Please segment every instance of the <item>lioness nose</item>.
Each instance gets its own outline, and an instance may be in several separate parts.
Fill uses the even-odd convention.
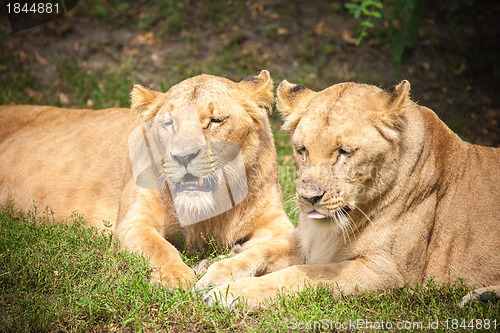
[[[194,153],[190,153],[185,155],[175,154],[171,154],[172,158],[180,164],[184,166],[185,167],[195,158],[198,156],[201,150],[201,149]]]
[[[298,191],[302,199],[312,204],[314,204],[320,201],[323,196],[324,196],[325,192],[312,192],[304,193],[300,191]]]

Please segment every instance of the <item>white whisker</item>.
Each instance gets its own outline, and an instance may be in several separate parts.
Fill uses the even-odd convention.
[[[358,230],[357,226],[353,219],[348,212],[344,212],[344,213],[346,216],[351,222],[352,223],[348,223],[349,230],[354,237],[355,234]]]
[[[363,210],[360,209],[357,205],[353,204],[354,208],[355,208],[361,212],[366,218],[369,223],[371,223],[372,222],[370,218],[365,214]]]
[[[351,242],[350,241],[349,233],[347,227],[349,224],[347,220],[346,222],[345,216],[344,216],[342,211],[340,210],[339,209],[338,214],[341,218],[342,223],[341,224],[341,228],[343,236],[344,242],[344,244],[347,244],[347,241]]]

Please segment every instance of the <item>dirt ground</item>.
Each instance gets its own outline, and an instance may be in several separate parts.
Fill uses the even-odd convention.
[[[158,8],[153,5],[136,4],[104,14],[83,0],[66,15],[41,26],[12,34],[5,12],[0,13],[0,76],[16,77],[20,71],[27,71],[39,84],[38,90],[54,86],[63,92],[65,88],[58,69],[69,61],[75,61],[80,68],[105,72],[127,73],[129,79],[156,89],[163,89],[186,77],[205,72],[236,79],[268,68],[277,83],[284,78],[317,90],[342,81],[366,82],[382,86],[391,86],[406,78],[411,82],[413,99],[435,111],[449,126],[466,140],[485,145],[500,146],[500,25],[497,21],[500,16],[500,3],[493,0],[475,1],[475,5],[467,11],[468,18],[462,34],[454,33],[431,12],[424,20],[417,43],[406,52],[402,69],[398,71],[383,31],[369,37],[359,46],[355,45],[356,23],[343,7],[342,1],[315,2],[311,1],[273,1],[269,0],[240,2],[228,0],[225,4],[208,6],[204,1],[183,1],[184,11],[182,22],[174,25],[167,14],[164,19],[154,16]],[[58,104],[75,105],[58,95]],[[175,26],[165,33],[166,25]],[[9,103],[20,102],[6,98]],[[26,94],[35,94],[26,88]],[[148,17],[153,17],[148,25]]]

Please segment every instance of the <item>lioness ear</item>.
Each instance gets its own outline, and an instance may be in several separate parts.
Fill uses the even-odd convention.
[[[410,97],[410,87],[411,89],[410,82],[407,80],[403,80],[397,85],[393,88],[389,90],[391,101],[393,108],[397,108],[401,107],[405,100],[409,99]]]
[[[277,90],[277,97],[276,99],[278,111],[282,114],[284,121],[282,129],[289,132],[293,131],[297,125],[311,100],[314,98],[317,93],[299,84],[292,84],[285,80],[283,80],[280,84]]]
[[[270,110],[273,99],[273,81],[270,74],[267,70],[262,70],[258,76],[250,76],[246,77],[239,82],[238,85],[243,95],[245,100],[251,100],[256,102],[258,106],[267,109],[265,110]]]
[[[410,84],[408,80],[403,80],[397,85],[381,92],[384,96],[380,99],[385,102],[379,103],[379,111],[374,112],[372,116],[373,124],[386,139],[391,140],[396,140],[399,135],[399,130],[403,122],[402,114],[404,113],[406,102],[410,101]]]
[[[165,95],[164,93],[158,92],[142,86],[137,84],[133,88],[131,92],[131,108],[135,111],[142,117],[148,119],[154,116],[158,110],[161,106],[161,97]]]

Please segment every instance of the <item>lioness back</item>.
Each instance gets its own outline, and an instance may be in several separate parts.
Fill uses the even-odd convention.
[[[68,217],[74,211],[84,215],[87,222],[98,227],[103,227],[103,220],[112,221],[116,220],[120,192],[127,170],[127,136],[135,125],[136,116],[128,109],[111,109],[99,110],[69,109],[46,106],[0,106],[0,153],[2,160],[0,167],[0,205],[5,205],[15,200],[15,208],[25,212],[36,206],[39,212],[49,205],[57,220]]]

